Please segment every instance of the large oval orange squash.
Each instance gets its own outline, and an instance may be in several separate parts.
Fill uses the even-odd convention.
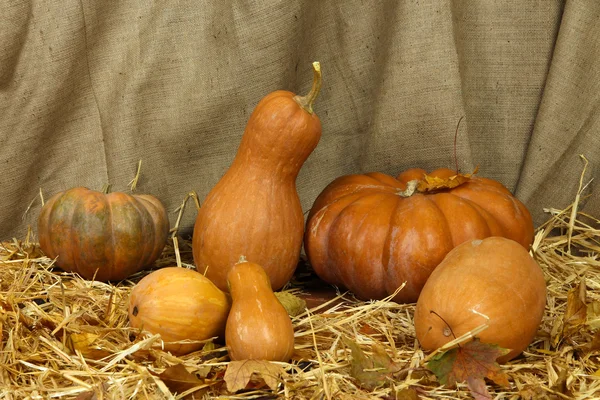
[[[133,287],[129,299],[128,313],[131,327],[142,329],[153,334],[160,334],[164,344],[164,349],[176,355],[183,355],[199,349],[204,345],[203,341],[217,337],[222,339],[231,304],[227,295],[219,289],[208,279],[196,271],[180,267],[165,267],[148,274]]]
[[[364,299],[381,299],[393,294],[405,281],[406,285],[393,299],[398,302],[415,302],[429,275],[451,249],[468,240],[497,236],[509,238],[528,248],[533,240],[534,227],[530,213],[525,206],[497,181],[474,176],[454,188],[408,193],[406,188],[423,181],[427,171],[420,169],[410,169],[399,175],[397,179],[382,173],[343,176],[330,183],[316,199],[308,217],[305,235],[305,249],[311,265],[320,278],[329,283],[349,289],[358,297]],[[448,169],[437,169],[426,176],[445,180],[457,174]]]
[[[296,187],[296,179],[302,165],[318,143],[321,135],[321,122],[312,109],[312,104],[318,93],[321,82],[319,64],[315,63],[315,78],[311,92],[305,97],[296,96],[288,91],[276,91],[263,98],[258,104],[249,119],[236,155],[230,167],[204,200],[195,222],[192,244],[194,260],[198,270],[212,280],[221,290],[227,290],[226,276],[229,270],[243,254],[249,261],[261,264],[269,276],[273,291],[281,288],[292,276],[299,260],[304,228],[304,217]]]
[[[83,278],[103,281],[124,279],[150,265],[160,256],[166,244],[169,230],[169,222],[166,210],[158,199],[149,195],[131,195],[121,192],[104,193],[81,187],[77,187],[54,195],[43,206],[38,219],[38,233],[40,248],[49,258],[57,258],[56,264],[63,270],[80,274]]]
[[[511,351],[497,361],[502,362],[510,360],[523,351],[533,340],[542,319],[546,302],[546,284],[541,268],[523,247],[511,240],[499,237],[492,237],[484,239],[466,242],[453,249],[434,271],[425,285],[417,302],[414,318],[416,335],[422,347],[427,350],[434,350],[462,335],[486,323],[490,326],[476,336],[483,342],[497,345]]]

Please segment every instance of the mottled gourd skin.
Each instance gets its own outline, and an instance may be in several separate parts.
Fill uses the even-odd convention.
[[[225,337],[228,350],[231,360],[245,360],[249,359],[288,362],[292,356],[294,349],[294,332],[291,320],[287,312],[276,297],[271,289],[269,279],[264,270],[260,265],[248,262],[240,262],[231,269],[228,276],[232,305],[226,326]]]
[[[349,289],[360,299],[381,299],[391,295],[406,281],[406,286],[394,297],[395,301],[403,303],[415,302],[430,274],[452,248],[468,240],[497,236],[509,238],[528,248],[534,239],[533,221],[527,208],[500,183],[490,179],[475,177],[457,187],[432,193],[416,193],[406,198],[400,195],[410,181],[422,179],[426,171],[419,169],[409,169],[396,178],[380,173],[341,176],[327,186],[316,199],[308,217],[305,235],[305,249],[310,263],[319,277],[329,283]],[[439,169],[428,174],[434,177],[447,178],[457,173],[448,169]]]
[[[155,271],[146,276],[135,286],[130,294],[128,312],[131,327],[144,330],[153,334],[160,334],[164,344],[164,349],[176,355],[183,355],[198,350],[203,347],[205,343],[200,341],[223,337],[226,323],[231,304],[227,295],[216,287],[211,281],[196,271],[178,267],[166,267]]]
[[[76,272],[86,279],[95,279],[99,281],[122,280],[150,265],[160,256],[166,244],[169,230],[169,222],[167,212],[159,200],[149,195],[130,195],[120,192],[106,194],[81,187],[77,187],[55,195],[46,202],[41,211],[38,220],[38,235],[41,249],[49,258],[56,259],[56,265],[68,272]]]
[[[194,261],[198,271],[206,275],[222,290],[227,290],[226,278],[230,268],[244,255],[248,260],[260,264],[269,276],[273,290],[278,290],[287,283],[295,271],[301,251],[304,229],[304,217],[296,187],[296,178],[303,164],[319,142],[321,135],[321,126],[319,118],[299,104],[295,95],[287,91],[276,91],[261,99],[249,119],[236,155],[230,167],[206,197],[198,213],[195,223],[192,242]]]
[[[447,326],[457,338],[487,323],[489,327],[477,335],[482,342],[498,345],[511,351],[497,360],[502,363],[514,358],[532,342],[542,320],[546,303],[546,284],[542,269],[521,245],[511,240],[500,237],[490,237],[485,239],[469,241],[454,248],[433,272],[425,285],[417,302],[414,318],[414,324],[417,338],[424,350],[434,350],[455,339]]]

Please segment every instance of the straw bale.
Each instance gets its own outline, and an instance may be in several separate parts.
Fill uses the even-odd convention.
[[[223,378],[229,362],[222,343],[208,341],[201,350],[185,356],[176,357],[162,350],[160,337],[128,327],[127,300],[132,287],[151,270],[141,272],[122,282],[111,284],[84,280],[77,275],[60,271],[51,260],[42,254],[30,233],[24,239],[1,242],[0,250],[0,399],[178,399],[182,398],[257,399],[283,398],[298,399],[387,399],[402,398],[437,399],[466,399],[472,397],[464,384],[449,388],[440,386],[423,365],[428,356],[419,347],[413,328],[414,304],[401,305],[388,300],[360,302],[347,293],[338,293],[329,302],[294,316],[296,349],[292,363],[280,363],[282,374],[277,390],[270,389],[256,376],[250,388],[240,393],[228,393]],[[547,208],[548,221],[538,228],[532,254],[545,272],[548,290],[546,312],[535,339],[523,355],[502,367],[510,377],[511,388],[489,387],[496,399],[525,399],[600,398],[600,220],[577,210],[578,203],[586,197],[578,193],[577,201],[564,210]],[[347,339],[357,344],[368,356],[376,345],[381,346],[400,369],[386,385],[366,391],[350,374],[352,356]],[[154,269],[177,264],[187,268],[193,265],[189,238],[177,238],[169,244]],[[573,326],[564,320],[570,291],[580,290],[587,310],[585,321]],[[187,382],[175,382],[169,375],[177,364],[185,366]],[[301,296],[308,290],[298,276],[287,290]],[[171,392],[173,387],[180,387],[181,393]]]

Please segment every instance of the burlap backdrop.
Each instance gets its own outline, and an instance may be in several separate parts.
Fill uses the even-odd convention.
[[[201,201],[224,172],[234,156],[248,116],[259,99],[276,88],[305,93],[310,88],[312,60],[321,61],[325,83],[315,108],[323,124],[322,140],[301,171],[297,184],[305,210],[325,185],[339,175],[374,170],[395,174],[407,167],[454,167],[453,138],[458,119],[463,116],[457,145],[458,163],[465,172],[479,164],[481,175],[500,180],[529,206],[538,224],[546,218],[542,208],[568,206],[576,192],[583,163],[578,154],[585,154],[590,161],[588,178],[598,175],[600,160],[600,1],[359,1],[264,1],[256,2],[140,1],[10,0],[0,4],[0,102],[1,168],[0,238],[22,237],[28,225],[35,226],[41,203],[37,199],[23,219],[27,207],[42,189],[46,198],[58,191],[81,185],[99,189],[109,181],[115,190],[127,190],[138,160],[144,160],[138,191],[156,195],[173,211],[188,191],[197,191]],[[587,212],[600,214],[600,201],[597,195],[586,201]],[[190,232],[196,214],[191,207],[181,224]]]

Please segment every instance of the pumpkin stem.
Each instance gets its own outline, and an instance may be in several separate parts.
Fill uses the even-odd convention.
[[[413,195],[417,190],[418,184],[419,184],[419,180],[412,180],[408,182],[407,181],[406,189],[404,190],[398,191],[397,194],[402,197],[409,197]]]
[[[314,74],[313,79],[313,83],[312,87],[310,91],[307,95],[303,96],[296,95],[293,99],[305,110],[309,113],[313,115],[313,110],[312,106],[318,95],[322,84],[322,76],[319,62],[316,61],[312,63]]]
[[[102,193],[104,194],[108,194],[110,192],[111,184],[107,183],[105,184],[104,184],[101,190]]]
[[[242,263],[247,262],[247,260],[245,256],[243,255],[241,255],[238,262],[237,263],[237,264],[241,264]]]

